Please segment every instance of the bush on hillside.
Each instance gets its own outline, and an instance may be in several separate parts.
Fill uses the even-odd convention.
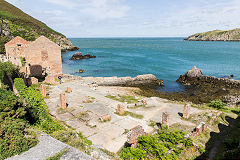
[[[17,119],[10,117],[8,117],[3,120],[0,120],[1,125],[0,126],[0,159],[4,159],[23,152],[29,150],[29,149],[37,144],[37,140],[35,138],[34,134],[31,132],[26,130],[29,126],[27,122],[25,120],[21,119]]]
[[[23,118],[25,116],[26,112],[19,102],[19,97],[18,97],[13,94],[13,92],[0,88],[0,120],[2,120],[7,117],[19,118]]]
[[[0,62],[0,79],[3,83],[3,80],[5,72],[9,72],[8,73],[12,78],[12,79],[16,78],[23,77],[23,73],[21,73],[19,72],[19,68],[11,63],[9,62]]]
[[[174,131],[167,129],[163,129],[156,134],[143,136],[138,137],[138,144],[136,149],[130,148],[126,148],[122,149],[120,155],[122,159],[178,159],[178,157],[182,152],[184,149],[193,146],[193,143],[191,139],[187,139],[183,137],[187,134],[185,132],[181,131]]]
[[[220,100],[214,100],[216,101],[211,101],[209,105],[209,107],[215,108],[218,109],[222,109],[226,106],[228,105]]]
[[[42,128],[45,132],[50,133],[52,133],[59,130],[61,130],[64,128],[59,123],[54,120],[53,119],[49,114],[49,111],[47,106],[42,95],[41,94],[38,90],[30,86],[31,87],[27,87],[24,82],[23,79],[19,78],[16,78],[14,81],[14,85],[18,91],[19,95],[23,97],[28,105],[28,109],[31,115],[34,119],[35,120],[37,125]]]
[[[29,125],[27,121],[25,116],[26,112],[23,107],[21,103],[19,101],[19,97],[15,96],[13,92],[0,88],[0,159],[4,159],[8,157],[12,156],[16,154],[20,154],[22,152],[26,151],[33,146],[36,145],[37,141],[34,136],[32,132],[28,131]],[[29,136],[28,138],[26,137]]]

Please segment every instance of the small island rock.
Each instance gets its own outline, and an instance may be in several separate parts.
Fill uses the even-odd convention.
[[[82,53],[81,52],[77,52],[69,59],[72,60],[78,60],[83,59],[96,58],[96,56],[93,56],[88,53],[86,55],[82,55]]]

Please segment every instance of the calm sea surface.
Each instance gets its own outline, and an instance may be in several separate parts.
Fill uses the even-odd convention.
[[[78,46],[83,54],[89,53],[98,57],[94,59],[90,59],[74,61],[68,59],[77,51],[62,53],[63,61],[63,72],[66,73],[82,76],[91,76],[96,77],[100,76],[104,77],[113,76],[129,76],[133,77],[142,74],[154,74],[158,78],[164,80],[165,86],[162,90],[169,91],[177,91],[182,89],[184,87],[175,82],[179,75],[184,73],[195,65],[202,70],[205,75],[213,75],[219,77],[226,76],[233,74],[235,79],[240,79],[240,42],[195,42],[183,41],[183,38],[72,38],[71,40],[74,45]],[[80,69],[86,70],[86,73],[75,73]]]

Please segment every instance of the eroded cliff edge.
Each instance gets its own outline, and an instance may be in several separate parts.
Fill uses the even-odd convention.
[[[228,30],[216,30],[202,33],[198,33],[190,36],[183,40],[190,41],[240,41],[240,28],[236,28],[238,29]]]

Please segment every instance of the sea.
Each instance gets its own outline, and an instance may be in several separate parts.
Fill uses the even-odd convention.
[[[235,79],[240,79],[240,42],[207,41],[184,41],[184,37],[179,37],[175,38],[70,38],[70,39],[74,45],[80,48],[79,51],[62,52],[63,64],[63,73],[68,74],[76,75],[84,77],[90,76],[93,77],[113,77],[111,76],[123,77],[128,76],[133,77],[144,74],[152,74],[164,81],[164,87],[161,87],[157,90],[171,92],[184,90],[184,86],[176,82],[176,81],[180,75],[185,73],[194,66],[196,66],[203,71],[203,74],[219,77],[225,77],[233,74]],[[87,53],[97,56],[96,58],[79,60],[69,60],[75,52],[82,52],[83,55]],[[83,73],[78,73],[76,72],[81,69],[86,71]]]

